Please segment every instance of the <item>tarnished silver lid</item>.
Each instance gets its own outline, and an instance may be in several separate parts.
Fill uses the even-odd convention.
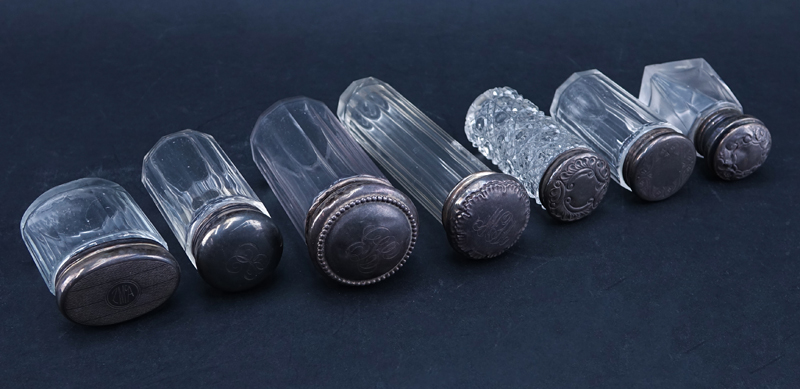
[[[665,199],[671,196],[681,189],[691,175],[695,164],[696,154],[691,141],[680,133],[668,128],[656,128],[642,135],[630,148],[623,165],[623,179],[636,195],[645,200],[652,201],[657,201]]]
[[[350,285],[366,285],[378,282],[391,276],[405,264],[416,242],[418,230],[418,213],[410,198],[392,186],[387,180],[367,175],[360,175],[340,180],[318,196],[309,210],[305,224],[305,235],[310,257],[318,270],[335,281]]]
[[[699,154],[703,156],[714,173],[719,177],[725,180],[736,180],[744,178],[756,171],[766,160],[772,145],[771,134],[764,124],[756,118],[732,109],[724,109],[712,114],[698,126],[695,137],[695,145]]]
[[[280,261],[283,249],[283,242],[281,233],[270,217],[253,207],[241,204],[220,209],[213,213],[203,221],[193,239],[192,250],[198,272],[206,282],[218,289],[231,292],[246,290],[256,286],[272,274]]]
[[[539,189],[539,198],[543,206],[552,217],[564,221],[573,221],[578,220],[589,215],[598,207],[607,191],[610,178],[610,171],[608,163],[594,152],[585,148],[576,148],[565,152],[557,156],[550,164],[543,174]]]
[[[169,252],[159,244],[146,240],[121,240],[107,243],[76,254],[60,269],[56,278],[55,295],[60,311],[69,319],[80,324],[96,326],[114,324],[138,317],[158,307],[170,297],[176,289],[180,279],[180,269],[178,264]]]
[[[498,256],[516,243],[526,226],[530,215],[530,200],[522,184],[515,178],[506,174],[491,172],[479,172],[466,177],[451,191],[443,207],[442,221],[450,244],[459,253],[473,259],[482,259]]]

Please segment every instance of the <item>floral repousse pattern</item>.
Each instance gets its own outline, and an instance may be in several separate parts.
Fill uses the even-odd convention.
[[[546,208],[551,215],[559,220],[568,221],[578,220],[590,214],[599,205],[607,190],[610,177],[610,169],[605,160],[596,156],[586,156],[569,160],[564,166],[555,173],[545,189],[547,201]],[[585,184],[579,186],[583,193],[574,193],[577,180],[590,182],[590,186]]]
[[[489,90],[476,99],[470,107],[466,118],[465,129],[467,137],[480,152],[498,166],[501,171],[514,177],[521,181],[529,196],[541,204],[539,197],[539,187],[543,174],[553,159],[566,151],[580,147],[588,147],[584,142],[561,127],[550,117],[546,116],[531,102],[525,99],[511,88],[504,87]]]
[[[770,132],[763,126],[745,126],[741,131],[725,140],[720,146],[717,151],[717,160],[715,164],[716,173],[722,178],[728,180],[735,180],[743,178],[750,175],[761,166],[767,157],[772,145]],[[747,167],[742,168],[742,165]]]

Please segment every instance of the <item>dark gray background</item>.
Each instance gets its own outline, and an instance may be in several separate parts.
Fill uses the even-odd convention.
[[[797,1],[607,1],[398,2],[120,1],[96,0],[69,1],[3,0],[0,5],[0,242],[4,250],[0,265],[0,386],[219,386],[233,384],[268,386],[440,387],[728,387],[791,388],[800,386],[800,273],[798,233],[798,133],[800,6]],[[464,115],[471,101],[488,88],[508,85],[547,110],[554,91],[572,72],[596,68],[636,94],[644,65],[696,57],[705,57],[734,91],[748,112],[762,119],[772,131],[774,146],[765,167],[741,182],[717,181],[701,161],[685,188],[665,202],[644,203],[617,186],[611,187],[602,206],[589,219],[571,224],[556,223],[537,207],[519,244],[497,260],[475,263],[459,259],[447,245],[443,229],[431,215],[421,213],[420,239],[409,264],[390,280],[365,289],[328,284],[313,269],[302,241],[251,160],[248,137],[258,115],[278,99],[302,94],[322,101],[335,110],[339,94],[354,80],[371,75],[388,82],[462,143]],[[130,192],[167,240],[184,273],[176,294],[160,309],[134,321],[105,328],[85,328],[63,319],[19,236],[18,223],[26,207],[47,188],[88,175],[115,180]],[[142,157],[160,136],[190,127],[214,135],[269,208],[285,236],[285,252],[275,280],[251,292],[233,295],[216,292],[199,278],[139,181]]]

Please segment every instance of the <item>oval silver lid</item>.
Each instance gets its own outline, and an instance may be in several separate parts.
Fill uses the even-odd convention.
[[[599,206],[607,191],[610,179],[610,169],[608,163],[594,152],[585,148],[576,148],[565,152],[557,156],[544,172],[539,188],[539,198],[543,206],[552,217],[562,221],[576,221],[589,215]]]
[[[121,240],[107,243],[76,254],[60,269],[56,279],[56,298],[60,310],[67,318],[79,324],[96,326],[114,324],[133,319],[155,309],[167,300],[176,289],[180,279],[180,269],[178,264],[169,252],[159,244],[146,240]]]
[[[369,285],[386,279],[399,270],[406,262],[415,246],[418,230],[418,213],[410,198],[392,186],[387,180],[367,175],[360,175],[340,180],[317,197],[306,218],[306,241],[310,256],[316,268],[329,278],[346,285]]]
[[[450,244],[459,253],[473,259],[491,258],[501,254],[516,243],[527,225],[530,213],[530,200],[522,184],[515,178],[506,174],[491,172],[479,172],[466,177],[451,191],[443,207],[442,221]]]

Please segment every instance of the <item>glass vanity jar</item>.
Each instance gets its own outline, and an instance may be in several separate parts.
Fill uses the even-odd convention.
[[[177,287],[180,277],[180,267],[168,251],[166,243],[129,194],[116,183],[98,178],[84,178],[54,187],[41,195],[29,207],[22,218],[20,226],[23,239],[51,293],[55,295],[60,311],[73,322],[86,325],[109,325],[133,319],[158,307],[170,297]]]
[[[706,159],[708,165],[717,176],[725,180],[737,180],[748,176],[754,172],[765,162],[772,145],[771,135],[764,124],[754,117],[743,114],[742,106],[728,87],[709,64],[702,58],[693,59],[646,66],[644,70],[639,99],[662,118],[675,126],[694,143],[698,154]]]
[[[552,117],[562,126],[585,141],[611,165],[611,177],[624,188],[632,191],[641,198],[650,201],[663,200],[673,195],[685,184],[692,172],[696,160],[693,144],[672,125],[659,118],[643,104],[599,71],[591,70],[573,74],[557,89],[550,110]]]
[[[600,204],[608,188],[610,173],[608,163],[598,155],[581,139],[566,130],[511,88],[504,87],[491,89],[480,95],[471,105],[466,116],[465,131],[467,137],[478,150],[497,165],[501,171],[518,179],[525,187],[529,196],[534,199],[554,218],[564,221],[576,221],[591,214]]]
[[[530,201],[525,189],[517,179],[505,174],[493,172],[423,113],[389,85],[377,79],[370,77],[353,82],[340,97],[337,113],[339,118],[368,153],[376,160],[427,210],[443,223],[450,245],[458,252],[470,258],[478,259],[494,257],[504,252],[518,240],[527,224],[530,211]]]
[[[162,137],[144,157],[142,172],[142,182],[194,266],[205,281],[216,288],[227,291],[241,291],[254,287],[271,275],[278,264],[282,254],[283,246],[282,236],[262,203],[212,136],[192,130],[185,130]]]
[[[322,274],[340,283],[351,285],[367,285],[381,281],[397,272],[407,261],[415,245],[418,229],[418,212],[409,197],[394,188],[323,103],[302,96],[278,101],[260,116],[250,137],[253,158],[295,227],[304,238],[313,264]]]

